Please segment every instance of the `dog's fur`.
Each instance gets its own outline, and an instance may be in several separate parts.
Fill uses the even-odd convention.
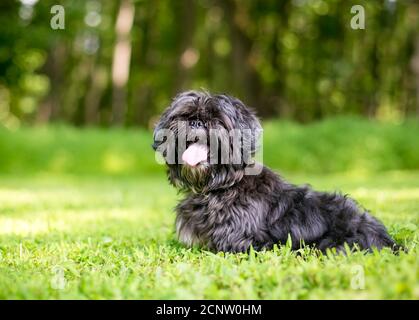
[[[275,244],[284,244],[290,235],[293,249],[299,249],[302,243],[313,246],[323,251],[329,248],[343,249],[345,242],[351,247],[357,246],[361,249],[367,249],[389,247],[395,250],[398,248],[382,223],[358,206],[354,200],[338,193],[326,193],[315,191],[307,186],[295,186],[285,181],[265,166],[258,175],[247,175],[243,172],[248,165],[243,162],[239,164],[210,164],[206,162],[194,167],[179,163],[176,158],[176,163],[167,165],[169,181],[187,196],[177,206],[176,228],[179,240],[188,246],[199,245],[215,251],[234,252],[246,252],[252,245],[255,250],[269,249]],[[199,119],[206,124],[205,129],[214,128],[223,128],[228,131],[234,128],[258,130],[261,126],[255,114],[238,99],[225,95],[212,95],[206,92],[196,91],[189,91],[177,95],[170,106],[165,110],[155,128],[155,132],[161,129],[172,129],[177,135],[175,122],[193,119]],[[163,142],[156,140],[156,134],[153,146],[155,151]],[[252,154],[256,151],[257,143],[252,141]]]

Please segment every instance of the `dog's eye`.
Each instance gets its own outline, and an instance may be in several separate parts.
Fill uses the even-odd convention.
[[[191,128],[198,129],[199,129],[206,126],[203,122],[204,121],[198,120],[191,120],[189,121],[189,125]]]

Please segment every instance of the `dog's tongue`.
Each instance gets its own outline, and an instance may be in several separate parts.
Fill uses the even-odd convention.
[[[182,155],[182,160],[186,163],[191,166],[195,166],[202,161],[206,160],[207,158],[207,153],[208,151],[206,146],[201,144],[196,143],[191,145],[186,149]]]

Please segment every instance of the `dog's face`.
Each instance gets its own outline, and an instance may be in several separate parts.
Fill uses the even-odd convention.
[[[238,99],[225,95],[212,95],[205,92],[189,91],[177,95],[171,104],[163,113],[155,128],[153,148],[164,156],[168,169],[169,180],[175,186],[181,189],[198,193],[221,188],[227,188],[243,177],[245,168],[249,165],[249,160],[255,153],[258,147],[257,139],[261,129],[260,123],[252,111]]]

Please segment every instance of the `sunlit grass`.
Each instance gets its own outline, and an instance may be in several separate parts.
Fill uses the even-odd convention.
[[[366,255],[355,253],[348,256],[318,256],[306,248],[298,256],[285,247],[257,254],[214,254],[203,250],[185,248],[176,241],[173,209],[180,196],[168,184],[162,167],[156,163],[151,146],[151,132],[139,130],[57,127],[22,128],[16,131],[0,130],[0,298],[94,298],[200,298],[275,299],[348,298],[355,299],[400,298],[419,299],[418,253],[419,193],[419,152],[417,145],[419,126],[412,122],[397,125],[374,123],[359,119],[341,118],[304,126],[283,121],[265,123],[263,162],[273,168],[280,170],[288,180],[299,184],[309,183],[319,190],[337,190],[351,195],[385,223],[395,239],[409,248],[409,252],[396,256],[387,251]],[[357,290],[351,285],[353,270],[360,266],[365,274],[365,289]],[[56,289],[60,279],[65,279],[64,287]]]
[[[366,255],[355,253],[348,256],[318,256],[306,249],[298,256],[285,247],[258,254],[215,254],[202,250],[185,248],[177,242],[173,229],[174,215],[172,210],[179,196],[168,184],[163,174],[152,177],[135,176],[123,178],[44,175],[18,178],[7,176],[0,178],[0,298],[94,298],[178,298],[297,299],[336,299],[419,298],[418,268],[419,172],[391,172],[377,175],[363,176],[333,175],[286,175],[291,180],[299,183],[310,182],[318,189],[329,190],[338,189],[353,196],[386,224],[394,237],[409,248],[409,252],[396,256],[387,251]],[[365,289],[352,288],[354,272],[360,265],[365,275]],[[62,271],[65,286],[57,289],[57,279]]]

